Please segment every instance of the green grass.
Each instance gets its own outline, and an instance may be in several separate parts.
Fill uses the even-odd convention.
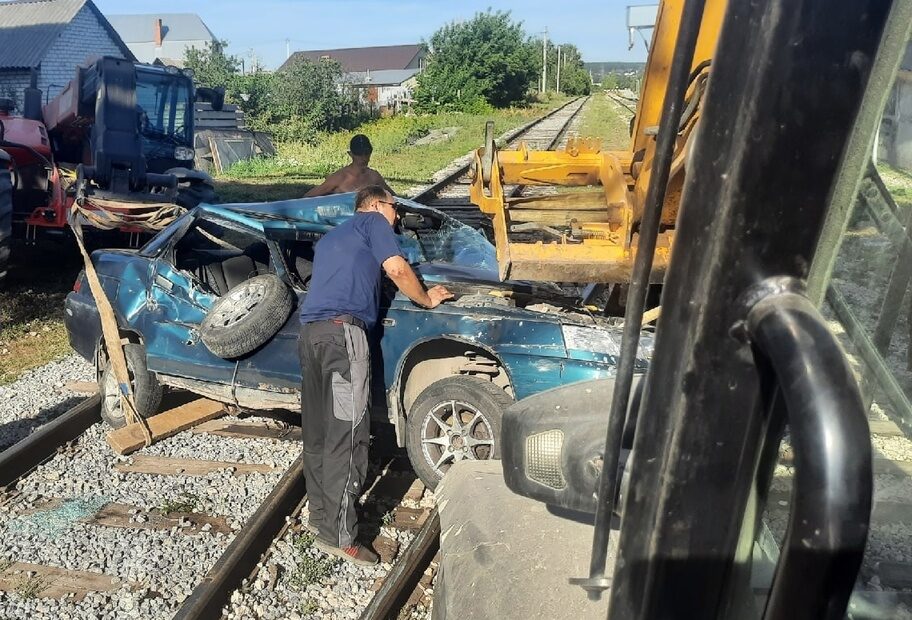
[[[160,511],[164,514],[177,513],[190,513],[196,511],[199,505],[200,498],[196,495],[188,493],[182,493],[179,498],[166,500],[160,507]]]
[[[71,353],[63,321],[63,304],[65,296],[71,289],[81,265],[80,257],[70,245],[49,242],[36,247],[14,245],[8,277],[0,287],[0,385],[9,384],[25,372]]]
[[[481,145],[486,120],[493,120],[498,134],[522,125],[564,102],[567,98],[553,98],[547,102],[534,104],[529,107],[499,110],[483,115],[448,113],[420,116],[399,116],[371,121],[352,131],[321,135],[315,144],[301,143],[278,143],[276,156],[238,163],[217,179],[217,190],[223,202],[271,200],[299,197],[334,171],[350,162],[346,153],[349,141],[354,133],[364,133],[371,139],[374,149],[371,166],[377,169],[397,193],[403,193],[417,185],[430,182],[432,175],[451,161]],[[414,141],[426,136],[432,129],[456,128],[456,133],[447,140],[417,146]]]
[[[53,583],[53,579],[49,576],[45,575],[33,575],[35,576],[24,578],[19,581],[15,587],[16,593],[24,599],[33,599],[38,597]]]
[[[578,132],[581,137],[598,137],[602,139],[602,149],[607,150],[624,150],[629,148],[630,143],[629,124],[632,114],[618,104],[610,100],[605,92],[595,92],[581,114]]]
[[[297,555],[297,567],[288,580],[290,585],[300,590],[305,590],[308,585],[320,583],[324,579],[332,574],[342,560],[332,556],[324,554],[315,557],[306,552],[312,547],[315,538],[312,533],[305,531],[293,538],[292,545]]]
[[[903,170],[895,168],[887,164],[878,164],[877,169],[885,185],[897,203],[912,203],[912,174]]]

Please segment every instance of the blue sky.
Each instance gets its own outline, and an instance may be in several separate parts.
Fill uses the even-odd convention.
[[[625,21],[627,4],[650,4],[649,0],[459,0],[115,0],[95,0],[95,4],[105,14],[129,13],[192,12],[199,14],[216,36],[229,41],[231,53],[248,58],[254,50],[260,63],[273,69],[285,59],[285,38],[290,39],[292,50],[413,43],[429,36],[445,22],[470,18],[474,13],[488,8],[511,11],[513,18],[523,22],[528,33],[540,32],[547,26],[550,38],[559,43],[566,42],[576,44],[587,61],[642,61],[646,57],[642,42],[629,52]]]

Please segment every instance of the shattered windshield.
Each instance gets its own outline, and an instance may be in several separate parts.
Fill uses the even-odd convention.
[[[163,141],[176,145],[191,145],[190,124],[189,120],[192,109],[190,98],[190,82],[186,77],[175,74],[136,70],[136,102],[140,116],[139,121],[141,134],[148,140],[159,142]]]
[[[480,232],[453,219],[446,218],[441,221],[440,227],[415,230],[406,230],[397,236],[400,246],[410,263],[445,263],[497,272],[497,263],[495,249]]]

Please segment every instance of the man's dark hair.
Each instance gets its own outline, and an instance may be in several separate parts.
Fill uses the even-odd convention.
[[[371,155],[373,149],[370,141],[366,135],[362,134],[358,134],[353,136],[350,142],[349,151],[352,155],[361,156],[367,156]]]
[[[388,191],[379,185],[368,185],[357,192],[355,199],[355,206],[356,210],[361,210],[366,207],[367,203],[374,199],[385,199],[389,197]]]

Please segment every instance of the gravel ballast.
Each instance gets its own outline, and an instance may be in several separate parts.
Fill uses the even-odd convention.
[[[230,469],[219,469],[203,476],[124,473],[114,470],[118,463],[130,463],[134,456],[118,457],[104,441],[108,428],[96,423],[70,447],[20,481],[15,492],[0,503],[0,569],[6,569],[11,561],[33,563],[104,574],[116,578],[114,591],[88,594],[83,601],[50,599],[26,594],[32,575],[20,575],[22,588],[0,594],[0,618],[170,618],[227,547],[237,532],[274,487],[286,469],[300,456],[300,442],[266,439],[245,439],[181,432],[135,454],[146,456],[175,457],[273,466],[272,471],[238,474]],[[136,507],[131,519],[141,524],[168,505],[184,505],[179,510],[223,517],[232,531],[226,534],[207,528],[193,532],[185,519],[166,530],[94,525],[84,521],[109,502]],[[46,503],[57,500],[49,509]]]
[[[0,451],[26,437],[37,428],[61,414],[87,396],[68,389],[67,385],[73,382],[91,382],[95,380],[93,365],[76,355],[72,355],[27,372],[10,385],[0,386]]]

